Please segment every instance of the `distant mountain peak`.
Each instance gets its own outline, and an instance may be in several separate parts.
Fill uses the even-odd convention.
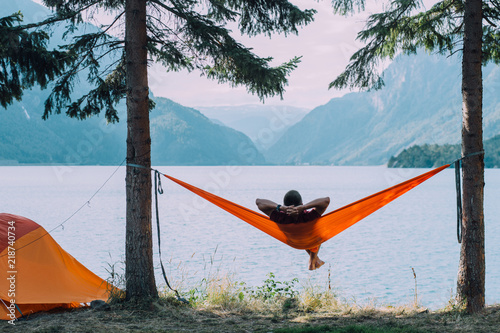
[[[454,144],[460,141],[461,133],[461,71],[458,57],[447,57],[422,53],[410,56],[399,56],[384,72],[385,87],[378,91],[350,93],[338,98],[334,98],[327,103],[314,109],[298,123],[288,129],[275,144],[264,153],[268,161],[280,164],[372,165],[386,164],[390,157],[414,144]],[[497,92],[500,85],[500,72],[498,66],[490,65],[483,69],[485,86],[483,103],[484,137],[488,138],[500,133],[500,97]]]
[[[265,150],[275,143],[287,129],[301,120],[309,111],[309,109],[283,105],[261,105],[247,104],[249,105],[231,106],[198,107],[196,108],[208,117],[227,126],[235,129],[247,135],[260,150]]]

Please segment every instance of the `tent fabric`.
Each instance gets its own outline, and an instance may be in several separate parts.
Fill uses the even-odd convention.
[[[0,212],[0,271],[8,276],[15,275],[14,286],[15,303],[24,315],[40,311],[44,311],[61,307],[66,308],[79,307],[94,300],[107,300],[109,287],[106,281],[102,279],[89,270],[63,249],[59,245],[44,228],[28,218]],[[3,277],[0,281],[0,319],[8,320],[12,319],[8,308],[13,298],[9,296],[9,290],[12,290],[10,280]],[[9,235],[13,239],[11,235],[15,235],[14,256],[9,254]],[[16,308],[15,314],[17,318],[22,316]],[[7,229],[13,225],[15,229]]]
[[[290,246],[297,249],[313,249],[361,220],[389,203],[451,165],[447,164],[418,176],[381,191],[357,201],[324,215],[318,219],[307,223],[293,224],[278,224],[270,220],[268,216],[262,214],[242,206],[203,190],[168,175],[162,175],[214,204],[233,215],[248,223],[269,235]]]

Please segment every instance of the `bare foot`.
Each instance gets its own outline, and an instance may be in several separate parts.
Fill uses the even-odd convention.
[[[306,251],[309,255],[310,256],[308,266],[309,266],[308,269],[310,270],[314,270],[319,268],[325,264],[325,262],[320,259],[319,260],[318,253],[320,245],[319,247],[318,245],[316,253],[311,251],[312,250],[307,249]]]
[[[317,269],[324,265],[326,263],[318,258],[320,257],[317,257],[317,259],[315,263],[315,269]]]
[[[309,270],[314,270],[319,268],[325,264],[325,262],[318,258],[317,254],[312,254],[309,260]]]

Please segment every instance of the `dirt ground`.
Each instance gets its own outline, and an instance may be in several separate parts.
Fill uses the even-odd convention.
[[[155,332],[268,332],[281,328],[327,326],[333,328],[354,325],[362,325],[382,330],[397,329],[401,332],[456,332],[491,333],[500,332],[500,305],[489,306],[481,314],[471,315],[456,311],[443,311],[433,312],[423,309],[405,313],[406,311],[382,309],[370,309],[353,313],[308,313],[292,309],[286,312],[266,313],[257,313],[253,311],[225,311],[221,309],[194,309],[188,306],[172,304],[153,304],[147,311],[118,305],[111,306],[111,309],[98,311],[88,308],[48,313],[33,314],[29,318],[18,321],[13,325],[5,321],[0,323],[0,332]]]

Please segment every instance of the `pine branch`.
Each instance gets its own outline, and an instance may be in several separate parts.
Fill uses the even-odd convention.
[[[489,0],[493,6],[494,7],[490,7],[488,2],[483,2],[483,19],[491,26],[495,28],[499,27],[498,26],[494,21],[499,21],[500,19],[500,7],[498,2],[497,1],[493,1]]]
[[[490,0],[490,3],[492,3],[494,7],[498,10],[500,10],[500,2],[496,0]]]
[[[261,58],[235,40],[226,27],[226,23],[238,21],[241,32],[249,35],[279,33],[298,33],[298,28],[312,21],[315,10],[300,11],[297,7],[285,0],[205,0],[203,13],[200,13],[200,0],[147,0],[149,5],[147,26],[149,38],[147,46],[149,55],[156,61],[160,61],[171,70],[179,70],[183,68],[190,70],[197,68],[206,76],[219,82],[227,82],[234,86],[246,86],[249,92],[256,94],[262,99],[277,95],[282,96],[287,82],[287,77],[301,60],[296,57],[277,67],[270,67],[271,58]],[[106,118],[110,121],[117,121],[116,111],[113,106],[123,94],[125,76],[120,64],[105,78],[102,77],[111,69],[114,62],[103,70],[99,68],[104,59],[108,58],[110,53],[117,50],[123,41],[109,40],[108,32],[124,14],[122,10],[108,27],[100,32],[78,36],[73,43],[65,46],[65,53],[69,60],[67,68],[61,73],[45,103],[43,118],[46,119],[52,112],[59,113],[66,107],[68,116],[84,119],[98,113],[100,108],[106,108]],[[71,24],[67,32],[75,31],[76,22],[81,22],[81,13],[93,6],[109,9],[123,9],[123,0],[45,0],[46,5],[56,10],[56,15],[44,21],[30,25],[24,25],[21,29],[35,28],[65,20],[69,20]],[[88,70],[87,81],[96,85],[95,89],[71,102],[74,85],[83,70]],[[163,15],[168,15],[167,21],[161,19]]]
[[[187,18],[184,16],[182,11],[178,11],[176,7],[177,7],[180,6],[176,3],[174,3],[178,6],[174,7],[172,7],[168,6],[159,0],[149,0],[149,2],[153,3],[162,8],[173,14],[177,17],[185,19]]]
[[[89,103],[96,103],[98,96],[103,98],[99,105],[105,104],[107,109],[106,113],[107,120],[111,122],[119,121],[113,106],[109,104],[113,99],[107,96],[113,92],[105,92],[105,88],[110,88],[102,82],[107,82],[100,77],[98,69],[100,65],[99,61],[103,59],[106,55],[117,49],[115,45],[119,45],[123,41],[118,41],[111,37],[107,33],[124,14],[123,11],[116,16],[111,24],[105,29],[96,33],[85,34],[78,37],[75,42],[66,46],[67,52],[72,55],[76,59],[72,64],[70,69],[61,74],[52,91],[45,103],[44,112],[41,118],[45,120],[53,113],[60,114],[62,109],[68,108],[66,114],[79,119],[83,119],[97,113],[96,106],[89,105]],[[83,97],[79,98],[77,102],[70,104],[72,99],[71,94],[73,90],[74,82],[78,77],[78,74],[87,69],[89,70],[87,82],[99,85]],[[95,51],[108,44],[113,46],[95,57]],[[83,109],[79,106],[86,100],[87,104]],[[104,39],[104,43],[99,43],[100,39]]]
[[[80,9],[76,11],[72,11],[61,13],[59,13],[40,22],[26,24],[24,25],[20,25],[12,27],[12,31],[19,31],[42,27],[43,26],[52,25],[52,24],[73,19],[77,17],[84,11],[94,6],[100,2],[99,0],[95,0]]]
[[[191,71],[195,67],[201,70],[202,74],[221,83],[229,83],[235,86],[245,85],[249,92],[256,94],[262,99],[269,96],[280,95],[284,94],[284,87],[287,83],[286,77],[290,72],[300,62],[300,58],[296,58],[275,68],[269,67],[271,58],[259,58],[248,49],[234,40],[227,29],[219,25],[208,17],[192,11],[188,3],[172,2],[173,7],[169,7],[157,0],[150,0],[155,4],[177,16],[182,22],[176,22],[177,29],[169,28],[168,33],[172,34],[182,42],[185,47],[181,48],[174,42],[168,40],[168,36],[159,31],[157,27],[149,27],[149,31],[153,33],[154,37],[151,41],[161,45],[161,49],[150,46],[150,54],[162,62],[171,69],[176,70],[183,67]]]
[[[378,72],[378,62],[385,59],[393,59],[398,52],[402,52],[406,54],[414,54],[422,47],[430,51],[436,50],[440,53],[452,53],[454,49],[454,41],[457,37],[456,29],[461,29],[450,16],[451,10],[460,10],[462,7],[461,3],[455,0],[446,0],[436,4],[429,10],[413,15],[411,14],[421,6],[418,0],[397,0],[392,2],[391,8],[385,12],[371,15],[368,20],[367,28],[359,33],[357,39],[368,43],[351,57],[350,62],[343,73],[330,83],[329,88],[334,88],[357,87],[363,89],[380,89],[383,85],[383,81]]]
[[[15,100],[21,100],[24,89],[30,88],[37,84],[44,90],[48,83],[63,72],[66,67],[70,65],[72,57],[65,52],[55,50],[51,51],[47,50],[48,34],[42,31],[37,31],[29,32],[25,30],[18,30],[12,29],[16,23],[22,22],[22,16],[20,12],[4,18],[0,18],[0,45],[5,46],[0,49],[0,61],[1,65],[0,76],[0,105],[5,108]]]
[[[490,27],[485,27],[483,30],[483,37],[482,60],[484,66],[489,62],[492,62],[496,64],[500,64],[500,31],[497,29],[493,29]]]
[[[216,0],[208,0],[207,2],[209,5],[207,17],[217,22],[235,22],[239,16],[238,12],[231,9],[228,5],[226,1]]]
[[[339,14],[343,16],[345,16],[349,14],[353,14],[356,12],[360,12],[365,10],[365,0],[331,0],[334,11],[335,14]]]
[[[488,17],[489,16],[483,15],[483,19],[487,21],[491,26],[497,28],[497,25],[491,21]]]
[[[298,34],[298,28],[307,25],[313,21],[317,10],[311,9],[307,9],[303,11],[291,3],[286,0],[255,0],[251,1],[227,1],[227,6],[241,13],[239,22],[240,32],[252,36],[260,34],[265,34],[271,37],[273,33],[283,33],[286,37],[289,33]]]

